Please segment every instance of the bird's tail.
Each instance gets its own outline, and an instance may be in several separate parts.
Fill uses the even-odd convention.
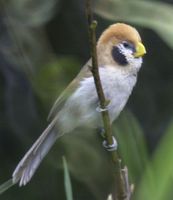
[[[56,140],[58,136],[58,134],[54,129],[56,121],[57,120],[53,120],[50,124],[36,141],[24,156],[19,163],[14,171],[12,176],[13,178],[13,183],[15,183],[19,182],[19,185],[22,186],[27,184],[30,180],[34,174],[36,170],[45,156],[48,152]]]

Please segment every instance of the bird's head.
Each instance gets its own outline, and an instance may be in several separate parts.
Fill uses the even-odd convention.
[[[117,23],[110,26],[103,32],[98,41],[97,45],[97,49],[99,66],[113,66],[121,68],[125,71],[129,69],[129,68],[138,70],[141,66],[142,62],[142,57],[146,52],[146,50],[144,46],[141,41],[141,38],[137,30],[131,26],[123,23]]]

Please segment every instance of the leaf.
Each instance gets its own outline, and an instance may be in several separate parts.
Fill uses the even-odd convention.
[[[2,194],[7,190],[13,186],[14,184],[12,180],[13,179],[9,179],[9,180],[0,185],[0,196]]]
[[[173,47],[173,39],[172,41],[173,33],[173,6],[170,4],[165,3],[156,1],[132,0],[127,1],[123,0],[111,0],[107,1],[99,0],[98,1],[96,5],[96,10],[95,10],[97,14],[107,19],[117,21],[127,21],[127,22],[136,24],[143,27],[149,28],[155,31],[172,49]]]
[[[172,180],[173,174],[173,147],[172,149],[173,143],[173,122],[172,122],[167,130],[164,135],[165,135],[158,146],[157,150],[156,151],[150,164],[145,172],[139,188],[138,188],[135,199],[146,200],[159,200],[168,199],[167,197],[172,195],[172,188],[170,191],[170,187],[171,189],[173,185],[173,178]],[[173,198],[168,198],[171,199]]]
[[[63,157],[63,161],[64,173],[64,183],[66,196],[67,200],[73,200],[72,188],[71,183],[69,172],[66,159],[64,158],[66,157]]]
[[[139,177],[143,172],[148,161],[148,152],[147,152],[145,140],[143,131],[139,124],[133,115],[133,114],[126,110],[121,114],[114,127],[113,130],[116,134],[116,137],[118,141],[118,148],[120,152],[120,154],[124,161],[125,165],[127,165],[129,172],[130,177],[135,183],[139,178]]]

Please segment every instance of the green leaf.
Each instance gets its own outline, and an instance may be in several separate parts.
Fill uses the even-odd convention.
[[[172,122],[167,130],[164,135],[165,135],[158,146],[157,150],[156,151],[150,164],[145,172],[139,188],[138,188],[135,199],[146,200],[160,200],[167,199],[169,198],[167,197],[172,195],[172,188],[170,191],[170,187],[171,189],[173,185],[173,178],[172,180],[173,174],[173,147],[172,149],[173,143],[173,122]],[[172,199],[171,197],[168,199]]]
[[[136,182],[139,178],[143,172],[148,162],[148,154],[145,141],[144,134],[141,127],[139,123],[133,115],[132,113],[126,110],[121,114],[114,127],[113,126],[113,130],[116,134],[116,137],[118,141],[118,148],[120,152],[120,154],[125,164],[126,165],[127,165],[130,177],[132,180],[132,182]]]
[[[131,0],[126,1],[124,0],[118,1],[120,0],[110,0],[108,1],[98,0],[96,6],[96,13],[105,18],[110,20],[117,21],[125,21],[131,23],[137,24],[137,25],[152,29],[153,30],[157,33],[158,33],[161,38],[172,48],[173,48],[173,39],[172,41],[173,33],[173,6],[170,4],[165,3],[157,1]]]
[[[69,172],[66,159],[64,158],[66,157],[63,157],[63,161],[64,173],[64,179],[65,191],[67,200],[73,200],[72,188],[71,183]]]
[[[13,179],[9,179],[9,180],[0,185],[0,196],[2,194],[7,190],[13,186],[14,184],[12,180]]]

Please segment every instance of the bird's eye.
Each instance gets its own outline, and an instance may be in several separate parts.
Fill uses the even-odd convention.
[[[132,51],[133,52],[137,51],[136,50],[134,44],[131,43],[126,41],[123,41],[122,44],[124,48]]]
[[[131,47],[130,43],[129,43],[125,41],[122,43],[125,48],[131,48]]]

